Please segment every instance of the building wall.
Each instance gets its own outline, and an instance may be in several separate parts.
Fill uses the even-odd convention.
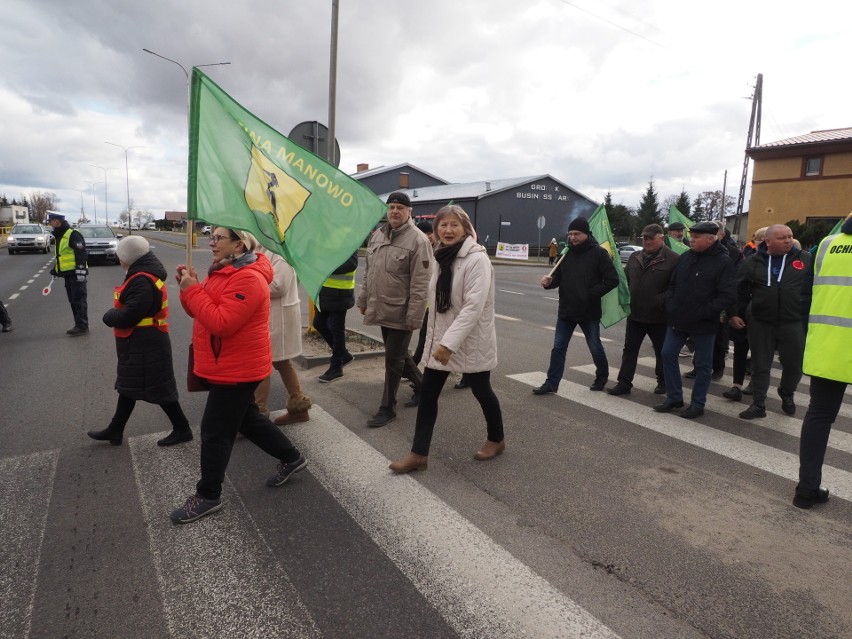
[[[377,194],[388,193],[400,189],[406,188],[411,189],[442,185],[447,183],[410,167],[402,167],[397,170],[392,172],[378,173],[370,176],[360,177],[357,174],[350,176],[358,180]],[[407,173],[408,186],[402,186],[406,178],[402,173]]]

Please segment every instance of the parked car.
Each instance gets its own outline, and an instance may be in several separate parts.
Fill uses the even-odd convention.
[[[124,236],[121,234],[116,234],[110,226],[104,225],[87,224],[81,226],[77,229],[84,238],[86,243],[87,261],[109,261],[117,265],[119,261],[116,251],[118,240]]]
[[[51,250],[51,246],[55,241],[50,230],[38,224],[30,223],[28,224],[17,224],[13,226],[7,239],[7,247],[10,255],[21,252],[36,252],[47,253]]]
[[[209,225],[205,225],[202,230],[202,234],[205,235],[210,235],[212,231],[212,227]]]
[[[619,254],[621,261],[626,263],[630,257],[635,251],[642,250],[642,246],[630,245],[624,245],[619,248]]]

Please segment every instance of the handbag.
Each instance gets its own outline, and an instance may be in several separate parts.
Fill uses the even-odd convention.
[[[190,343],[188,354],[187,381],[187,388],[188,392],[198,392],[210,390],[210,385],[208,381],[194,373],[194,354],[193,345]]]

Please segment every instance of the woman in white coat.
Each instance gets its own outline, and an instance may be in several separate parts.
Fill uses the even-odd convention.
[[[301,314],[297,278],[294,270],[283,258],[263,247],[252,237],[256,244],[253,250],[266,256],[270,261],[273,268],[273,279],[269,286],[270,292],[270,333],[273,367],[280,375],[288,394],[287,411],[273,421],[277,425],[309,421],[308,411],[312,404],[311,400],[303,393],[297,373],[291,360],[302,353],[301,328]],[[270,391],[271,375],[259,383],[255,393],[255,401],[262,415],[269,416],[268,400]]]
[[[494,280],[493,269],[484,248],[476,243],[476,233],[466,212],[459,205],[447,205],[438,212],[433,224],[437,242],[429,290],[430,313],[425,352],[431,353],[426,362],[412,448],[407,456],[391,464],[390,469],[398,473],[426,469],[432,435],[438,412],[438,398],[450,372],[466,373],[473,394],[481,406],[487,424],[487,442],[473,455],[478,461],[493,459],[505,450],[502,415],[499,402],[490,384],[490,374],[497,364],[496,333],[494,315]]]

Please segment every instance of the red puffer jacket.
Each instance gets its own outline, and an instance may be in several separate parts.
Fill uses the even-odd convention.
[[[187,314],[195,319],[193,329],[194,373],[214,383],[229,384],[262,380],[272,372],[272,361],[269,328],[270,301],[269,288],[273,272],[269,261],[263,254],[256,254],[256,261],[241,265],[231,265],[214,272],[201,283],[181,291],[180,301]]]

